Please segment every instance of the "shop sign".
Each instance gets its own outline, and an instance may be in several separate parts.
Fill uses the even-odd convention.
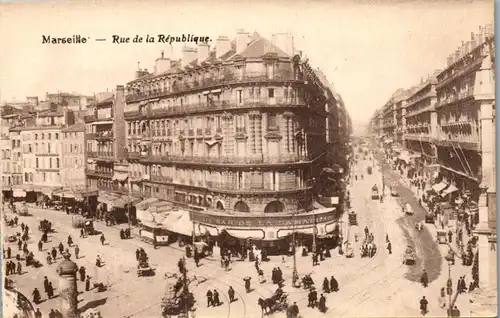
[[[261,217],[257,216],[253,217],[224,216],[212,215],[206,214],[202,212],[192,211],[192,221],[198,223],[223,226],[232,227],[254,227],[258,228],[265,227],[282,227],[305,226],[312,226],[316,224],[329,222],[336,219],[336,214],[334,209],[333,211],[316,215],[312,214],[276,217]]]

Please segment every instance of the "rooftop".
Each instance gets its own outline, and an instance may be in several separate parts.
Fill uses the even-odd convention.
[[[84,132],[85,130],[85,123],[79,123],[72,125],[66,128],[62,129],[62,132]]]

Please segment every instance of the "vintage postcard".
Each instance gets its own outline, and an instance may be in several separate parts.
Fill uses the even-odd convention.
[[[3,317],[10,318],[89,318],[218,317],[237,318],[286,317],[494,317],[497,311],[495,51],[493,1],[141,1],[96,1],[4,2],[0,5],[1,190]]]

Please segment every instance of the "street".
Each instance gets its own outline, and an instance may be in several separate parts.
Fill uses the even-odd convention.
[[[357,242],[350,242],[355,254],[352,259],[339,254],[337,249],[332,251],[332,257],[313,267],[310,257],[303,257],[297,251],[297,267],[300,277],[310,273],[320,294],[324,277],[335,276],[339,283],[339,292],[325,295],[328,309],[326,315],[338,317],[380,316],[419,315],[419,300],[424,294],[429,300],[429,315],[442,316],[447,313],[439,307],[436,300],[439,290],[446,278],[441,275],[443,263],[440,251],[429,230],[418,233],[414,228],[414,223],[422,220],[424,211],[418,207],[412,192],[399,179],[399,175],[383,164],[386,189],[384,203],[371,199],[371,188],[375,184],[382,190],[382,173],[376,165],[371,176],[366,173],[367,166],[373,163],[368,160],[360,160],[351,173],[358,176],[358,180],[351,180],[349,187],[352,209],[358,214],[358,226],[348,226],[347,215],[343,218],[344,237],[353,237],[356,232],[361,240]],[[24,275],[10,275],[18,289],[30,299],[34,287],[43,292],[43,277],[47,276],[57,290],[56,264],[47,265],[45,259],[47,251],[61,243],[66,247],[68,234],[80,248],[80,258],[74,261],[80,266],[84,266],[92,282],[103,282],[109,289],[99,294],[96,290],[84,291],[84,282],[79,282],[79,307],[82,311],[96,307],[104,317],[157,317],[161,312],[161,300],[167,289],[164,273],[178,273],[177,262],[184,254],[183,250],[173,247],[162,247],[157,249],[137,239],[121,240],[117,228],[98,223],[95,228],[105,235],[107,244],[101,245],[98,235],[81,238],[79,229],[73,228],[71,216],[59,211],[45,210],[30,207],[31,216],[20,217],[19,224],[23,222],[30,227],[30,239],[27,246],[44,265],[38,269],[23,267]],[[261,317],[261,309],[257,304],[258,298],[269,298],[278,287],[272,284],[270,277],[272,268],[281,267],[285,281],[284,292],[288,293],[290,303],[296,301],[304,318],[320,314],[317,308],[307,308],[307,290],[291,287],[292,258],[285,256],[284,261],[278,256],[270,256],[271,260],[261,264],[267,282],[259,284],[253,262],[234,261],[231,271],[226,271],[220,266],[218,247],[213,256],[201,261],[201,266],[197,268],[192,259],[187,259],[188,277],[207,278],[205,282],[191,289],[197,302],[191,316],[206,317]],[[152,277],[137,277],[135,251],[140,247],[144,248],[157,275]],[[365,225],[373,233],[377,251],[374,257],[360,258],[360,248]],[[41,233],[38,229],[39,221],[45,218],[53,222],[56,232],[49,235],[49,243],[45,244],[42,253],[36,247]],[[402,254],[407,245],[415,246],[417,254],[417,262],[414,266],[402,264]],[[218,290],[222,304],[217,307],[206,308],[206,293],[208,289]],[[42,293],[43,302],[37,306],[44,314],[57,307],[58,298],[49,300]],[[401,213],[400,202],[409,202],[413,207],[416,215],[408,217]],[[419,282],[423,267],[428,271],[430,286],[425,290]],[[252,277],[252,292],[246,293],[243,279],[246,275]],[[237,301],[229,303],[227,292],[230,285],[234,288]],[[400,198],[390,197],[389,184],[396,184]],[[392,255],[387,252],[385,240],[387,234],[392,244]],[[17,233],[19,228],[5,227],[5,236]],[[99,254],[105,265],[99,269],[95,265],[95,259]],[[16,243],[10,243],[14,255],[18,252]],[[285,313],[276,313],[277,318]]]

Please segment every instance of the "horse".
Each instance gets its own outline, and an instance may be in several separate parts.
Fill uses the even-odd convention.
[[[267,298],[265,299],[259,298],[258,300],[258,304],[261,308],[261,309],[266,315],[272,313],[273,311],[273,307],[275,304],[275,300],[272,296],[271,298]]]

